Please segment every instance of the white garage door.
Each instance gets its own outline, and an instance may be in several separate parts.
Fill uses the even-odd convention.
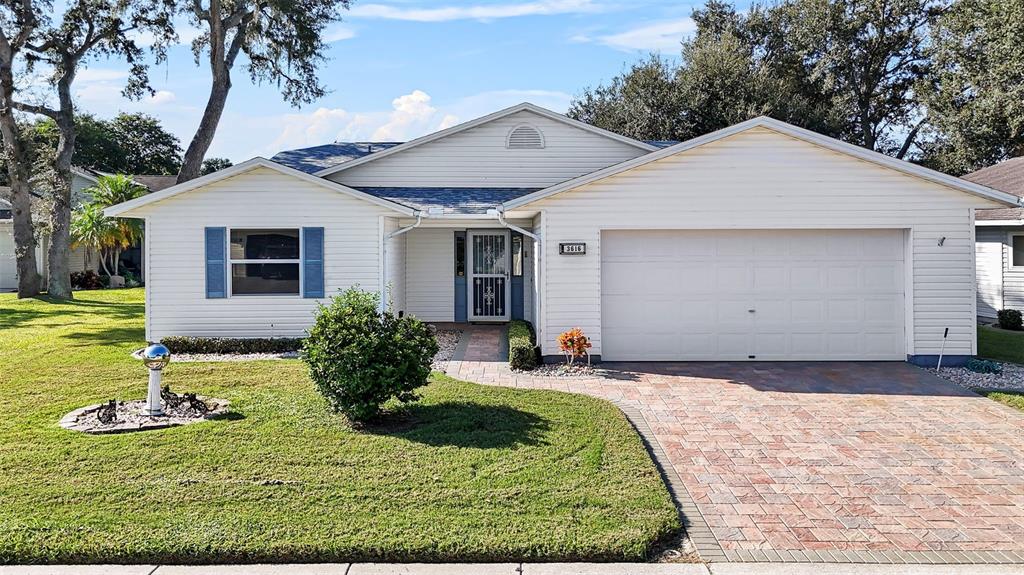
[[[16,263],[12,227],[11,223],[0,223],[0,291],[8,291],[17,289]]]
[[[852,359],[905,360],[904,318],[904,243],[902,230],[719,230],[713,231],[603,231],[601,240],[602,280],[602,358],[608,361],[645,360],[809,360]]]

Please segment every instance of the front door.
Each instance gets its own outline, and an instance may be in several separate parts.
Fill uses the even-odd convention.
[[[509,235],[507,231],[471,231],[467,232],[469,252],[469,291],[467,316],[469,321],[507,321],[510,317],[509,284]]]

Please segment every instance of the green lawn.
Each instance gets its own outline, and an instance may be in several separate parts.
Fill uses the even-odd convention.
[[[355,433],[316,395],[300,361],[170,365],[164,375],[173,389],[230,399],[233,411],[224,419],[174,429],[110,436],[89,436],[61,429],[56,422],[69,410],[111,398],[136,399],[144,397],[146,371],[127,354],[142,344],[142,290],[77,293],[74,302],[20,301],[5,293],[0,300],[0,562],[256,562],[307,561],[638,560],[647,556],[655,542],[673,535],[680,527],[672,503],[637,435],[613,405],[595,399],[554,392],[485,387],[436,376],[421,401],[388,426]]]
[[[1019,410],[1024,411],[1024,393],[1013,391],[1001,391],[982,389],[972,389],[977,393],[995,401],[1002,403]]]
[[[990,359],[1015,363],[1024,364],[1024,331],[1019,332],[1005,330],[989,326],[978,326],[978,356]]]

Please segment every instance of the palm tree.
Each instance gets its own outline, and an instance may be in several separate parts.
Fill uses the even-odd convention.
[[[100,176],[96,184],[84,191],[92,197],[92,206],[98,206],[101,218],[103,208],[122,203],[142,196],[147,193],[146,188],[132,180],[129,176],[119,174]],[[141,222],[137,219],[125,218],[110,220],[114,228],[107,249],[110,253],[113,275],[118,275],[121,252],[140,240],[143,236],[143,230]]]
[[[110,253],[110,248],[117,243],[117,225],[114,220],[103,215],[103,206],[94,203],[83,206],[73,214],[70,231],[73,245],[86,247],[95,250],[98,255],[102,269],[108,276],[112,275],[107,264],[107,257]]]

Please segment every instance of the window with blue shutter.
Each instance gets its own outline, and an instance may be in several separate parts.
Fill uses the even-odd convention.
[[[303,298],[321,298],[325,296],[324,275],[324,227],[303,227],[302,231],[303,235]]]
[[[226,227],[206,227],[205,233],[206,277],[206,298],[225,298],[227,294],[226,279]]]

